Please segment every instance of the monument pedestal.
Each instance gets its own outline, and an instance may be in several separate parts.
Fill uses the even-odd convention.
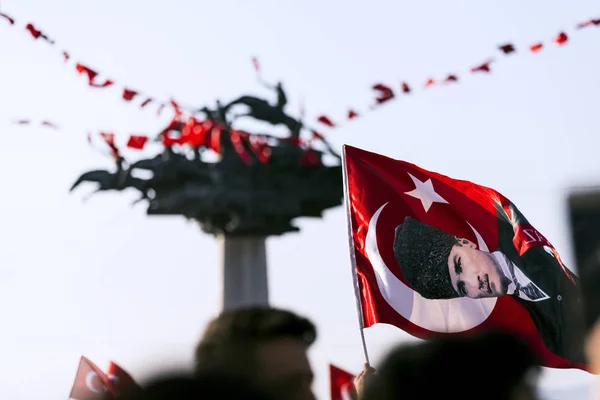
[[[265,306],[269,304],[266,250],[266,238],[253,236],[234,236],[220,235],[217,239],[221,249],[223,286],[222,301],[222,311],[248,306],[260,305]]]

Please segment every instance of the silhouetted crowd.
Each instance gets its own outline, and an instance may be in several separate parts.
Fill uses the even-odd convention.
[[[315,400],[312,389],[313,373],[306,353],[317,338],[317,330],[311,321],[286,310],[263,307],[253,307],[223,312],[208,325],[196,349],[194,372],[189,374],[178,372],[156,376],[144,384],[141,391],[121,394],[125,400],[194,400],[199,399],[222,400]],[[509,334],[498,332],[489,332],[481,334],[448,337],[411,344],[403,344],[391,350],[376,369],[367,366],[354,380],[355,392],[350,395],[356,400],[426,399],[451,398],[469,399],[528,400],[538,399],[535,388],[540,369],[534,353],[522,342]],[[590,333],[587,347],[591,365],[593,369],[598,362],[595,349],[600,341],[600,327]]]

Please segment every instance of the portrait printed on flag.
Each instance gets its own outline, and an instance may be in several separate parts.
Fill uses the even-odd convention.
[[[520,336],[532,346],[541,358],[543,365],[560,368],[585,368],[582,345],[581,299],[577,277],[563,263],[554,247],[524,216],[510,200],[492,189],[425,170],[415,165],[347,146],[344,153],[346,192],[358,294],[365,327],[381,322],[395,325],[417,337],[427,338],[442,334],[453,334],[490,328],[507,330]]]
[[[545,281],[556,279],[558,275],[549,273],[535,274],[540,262],[544,264],[554,263],[558,260],[543,259],[533,265],[509,249],[514,246],[511,239],[508,243],[507,253],[513,256],[514,263],[505,253],[501,241],[499,245],[499,250],[491,253],[478,249],[476,244],[462,237],[452,235],[412,218],[408,217],[395,229],[394,254],[403,275],[414,289],[425,298],[434,299],[445,299],[459,297],[481,298],[486,297],[499,297],[507,294],[516,296],[525,301],[539,302],[552,299],[536,283],[528,278],[533,272],[538,280]],[[543,285],[553,291],[561,286],[548,284]],[[571,273],[566,271],[563,279],[574,279]],[[523,216],[511,204],[511,209],[516,215]],[[499,220],[504,217],[504,211],[499,207]],[[532,240],[542,240],[540,234]],[[551,293],[554,297],[559,297],[560,293]],[[552,256],[552,249],[545,250]]]

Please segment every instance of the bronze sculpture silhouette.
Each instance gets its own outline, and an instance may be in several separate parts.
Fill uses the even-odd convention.
[[[281,83],[279,83],[274,87],[269,87],[277,92],[277,102],[274,106],[267,101],[254,96],[244,95],[231,102],[224,107],[226,112],[235,105],[241,104],[248,107],[249,111],[244,114],[237,114],[235,118],[246,116],[269,123],[273,125],[285,125],[288,129],[292,138],[299,138],[302,127],[302,123],[298,120],[286,114],[284,109],[287,104],[287,97]]]
[[[84,201],[90,198],[92,195],[101,191],[107,191],[111,190],[120,191],[130,188],[136,189],[142,193],[142,198],[136,201],[134,204],[144,199],[148,199],[148,181],[131,176],[129,169],[124,167],[124,159],[119,155],[116,160],[117,172],[111,172],[104,170],[95,170],[84,173],[74,182],[69,191],[72,192],[84,182],[89,182],[98,183],[97,188],[86,197]]]
[[[277,102],[273,104],[254,96],[242,96],[224,105],[217,99],[215,109],[204,107],[196,111],[204,113],[208,128],[207,137],[194,144],[183,136],[185,122],[176,118],[159,135],[165,146],[164,151],[150,158],[137,161],[126,167],[122,158],[117,158],[117,172],[97,170],[82,174],[72,187],[71,192],[84,181],[92,181],[98,184],[97,191],[122,190],[131,186],[143,195],[135,203],[148,199],[147,215],[179,215],[198,222],[203,231],[213,234],[271,236],[300,230],[292,222],[297,217],[320,217],[325,209],[340,205],[342,200],[342,171],[340,165],[324,165],[323,157],[328,154],[339,160],[339,156],[321,135],[313,133],[313,138],[321,141],[325,150],[319,151],[301,144],[300,136],[304,123],[286,114],[287,97],[280,82],[271,88],[277,92]],[[275,125],[285,125],[290,136],[283,138],[263,133],[256,135],[233,130],[229,124],[236,118],[231,111],[237,105],[246,105],[250,111],[243,115]],[[141,179],[131,175],[138,169],[152,173],[150,179]],[[177,150],[190,145],[195,155],[191,159]],[[220,155],[212,162],[205,161],[205,155],[211,153],[210,148]],[[260,153],[252,139],[258,139],[265,153]],[[171,131],[179,132],[179,137],[168,136]],[[166,143],[176,143],[180,146],[172,147]]]

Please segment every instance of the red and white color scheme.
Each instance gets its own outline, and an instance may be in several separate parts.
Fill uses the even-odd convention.
[[[82,356],[80,362],[70,396],[71,400],[107,400],[116,398],[121,394],[126,393],[130,394],[140,390],[139,386],[127,372],[111,360],[107,373],[104,372],[86,357]]]
[[[331,400],[352,400],[356,399],[356,391],[354,385],[354,375],[342,369],[330,364],[329,368],[330,374],[330,380]]]
[[[393,325],[416,337],[424,339],[496,329],[512,332],[526,341],[547,367],[587,369],[576,345],[570,347],[568,338],[579,335],[577,321],[567,305],[580,300],[576,295],[577,279],[563,264],[555,249],[545,237],[535,229],[506,197],[492,189],[425,170],[415,165],[344,145],[344,170],[345,196],[348,216],[351,254],[360,319],[363,329],[381,323]],[[420,273],[430,267],[427,262],[433,263],[429,243],[439,243],[435,240],[420,240],[445,235],[446,252],[437,259],[440,272],[434,279],[434,287],[447,277],[447,285],[434,295],[423,293]],[[421,258],[409,268],[406,254],[421,251]],[[429,236],[408,231],[408,225],[424,227]],[[479,287],[469,286],[470,273]],[[491,265],[489,273],[481,270],[487,264]],[[411,274],[411,285],[408,278],[407,271]]]
[[[113,361],[110,361],[109,367],[107,371],[107,375],[113,385],[113,389],[116,396],[126,393],[130,394],[141,389],[131,376],[131,375]]]
[[[92,362],[82,355],[70,396],[70,399],[77,400],[105,400],[114,397],[115,393],[116,393],[114,385],[107,375],[102,371]]]

